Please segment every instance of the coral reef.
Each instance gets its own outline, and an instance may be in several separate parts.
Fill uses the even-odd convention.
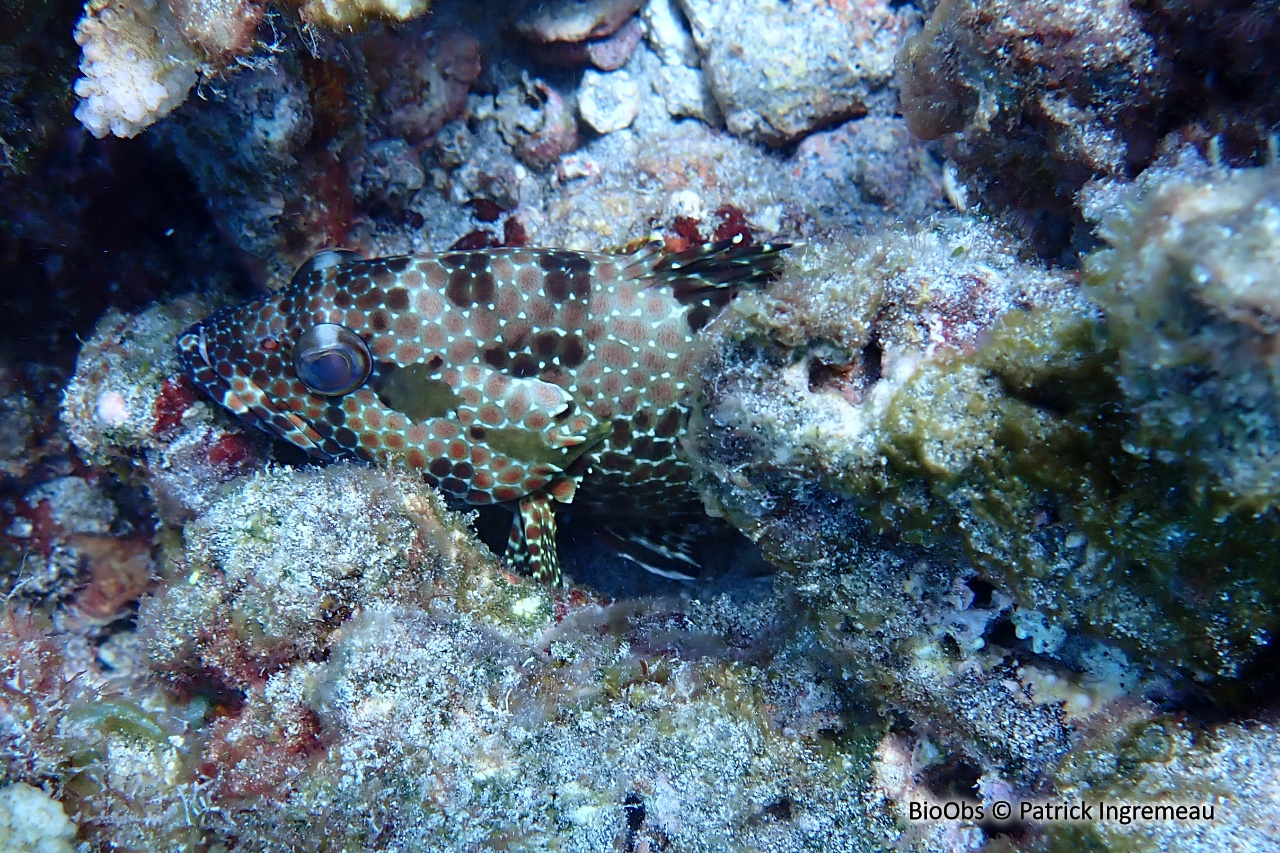
[[[920,729],[974,760],[980,773],[995,770],[1030,785],[1065,755],[1071,741],[1070,709],[1094,710],[1106,696],[1173,679],[1233,679],[1270,641],[1277,590],[1267,567],[1277,546],[1277,518],[1248,507],[1221,508],[1204,499],[1223,472],[1202,467],[1198,453],[1150,457],[1135,450],[1141,420],[1122,392],[1129,369],[1102,335],[1100,311],[1086,301],[1074,278],[1021,261],[1010,239],[974,222],[939,220],[922,231],[884,234],[808,251],[773,291],[741,300],[709,330],[700,407],[686,445],[706,473],[700,482],[706,503],[760,543],[771,560],[790,568],[852,670],[892,707],[907,711]],[[1174,305],[1162,275],[1141,279],[1113,268],[1111,286],[1138,304]],[[1270,407],[1246,408],[1233,398],[1217,420],[1257,422]],[[1169,270],[1172,246],[1149,245],[1140,255],[1156,271]],[[1254,431],[1251,444],[1237,447],[1245,460],[1267,456],[1265,434]],[[1152,318],[1112,321],[1108,324],[1149,329]],[[1238,258],[1259,248],[1244,228]],[[1177,403],[1161,383],[1157,407]],[[1212,455],[1223,442],[1198,434]],[[1233,373],[1220,388],[1246,388]]]
[[[0,592],[0,847],[39,850],[277,851],[326,849],[805,850],[1014,853],[1269,850],[1274,827],[1278,514],[1277,333],[1276,19],[1271,0],[1012,3],[1005,0],[553,0],[511,4],[435,0],[18,0],[0,29]],[[303,460],[243,428],[177,374],[175,335],[213,308],[282,286],[314,251],[339,245],[369,256],[522,245],[610,251],[659,236],[673,252],[713,239],[792,243],[780,281],[739,295],[700,336],[696,410],[683,441],[708,509],[728,522],[697,545],[709,574],[686,585],[638,572],[608,547],[580,505],[561,513],[559,549],[577,586],[555,590],[512,575],[494,559],[511,522],[501,509],[459,516],[419,480],[367,467],[289,468]],[[1080,799],[1215,805],[1213,822],[920,820],[912,806]]]
[[[216,837],[235,836],[240,850],[300,849],[325,841],[383,849],[477,843],[581,849],[644,844],[683,849],[808,849],[822,838],[844,849],[879,849],[898,835],[896,827],[861,806],[877,728],[806,653],[807,637],[790,635],[768,604],[641,602],[602,606],[577,589],[560,594],[507,577],[438,496],[410,477],[338,465],[318,472],[274,471],[243,481],[189,527],[181,580],[147,602],[139,619],[148,659],[182,695],[204,696],[210,717],[200,732],[203,771],[211,777],[200,822]]]
[[[468,89],[480,72],[478,46],[469,34],[455,30],[428,31],[418,24],[394,30],[375,26],[341,51],[331,47],[319,57],[286,53],[270,56],[225,81],[221,97],[190,106],[161,129],[210,201],[215,219],[241,251],[252,276],[269,287],[280,287],[306,258],[325,245],[345,245],[383,254],[412,249],[411,239],[432,216],[417,212],[431,202],[418,196],[426,176],[418,152],[465,109]]]
[[[262,701],[251,699],[268,735],[312,708],[323,731],[338,734],[345,748],[323,752],[315,771],[294,783],[291,797],[242,816],[245,828],[298,825],[301,817],[323,807],[326,826],[355,843],[369,843],[377,826],[394,827],[383,843],[417,845],[501,844],[583,850],[631,844],[689,850],[802,849],[823,839],[849,850],[866,846],[891,832],[868,821],[856,805],[861,781],[843,768],[865,762],[866,738],[847,732],[831,745],[814,749],[811,736],[786,737],[759,714],[751,691],[757,680],[735,666],[651,657],[648,677],[632,655],[610,642],[583,642],[567,629],[537,659],[438,607],[432,614],[377,606],[355,619],[328,661],[269,682]],[[408,798],[383,798],[369,821],[372,792],[408,785],[422,792]]]
[[[95,136],[133,137],[183,104],[199,77],[220,76],[242,63],[252,67],[258,62],[246,59],[257,50],[268,48],[272,36],[258,34],[269,12],[266,0],[90,0],[76,26],[75,41],[82,49],[81,76],[74,88],[81,101],[74,115]],[[431,5],[428,0],[290,0],[286,5],[295,11],[303,27],[320,27],[335,30],[353,30],[379,20],[404,22],[424,15]]]
[[[419,530],[403,509],[406,485],[359,469],[331,468],[320,474],[252,478],[240,485],[233,500],[219,500],[187,528],[186,574],[195,582],[169,587],[145,605],[141,618],[150,640],[148,652],[155,668],[240,689],[258,682],[285,663],[318,655],[329,633],[351,613],[382,600],[404,600],[424,582],[419,561],[412,558]]]
[[[372,20],[407,21],[425,14],[430,7],[431,0],[301,0],[297,5],[298,13],[305,22],[333,29],[353,29]]]
[[[746,296],[708,329],[701,398],[685,445],[706,475],[699,481],[710,511],[723,515],[763,546],[767,558],[796,571],[801,595],[815,604],[847,666],[891,705],[906,710],[950,747],[1029,783],[1067,748],[1068,736],[1058,709],[1024,701],[1015,657],[984,642],[988,627],[1010,609],[1010,584],[1031,557],[1051,566],[1060,546],[1044,555],[1033,531],[1034,499],[1017,484],[970,486],[965,477],[995,481],[1003,464],[1019,470],[1010,441],[1032,442],[1054,428],[1046,413],[1006,392],[991,365],[980,361],[1002,319],[1020,311],[1067,337],[1088,330],[1093,312],[1067,276],[1022,263],[1010,238],[977,222],[944,218],[917,232],[881,234],[809,250],[768,294]],[[971,582],[979,578],[960,545],[980,562],[999,593],[980,604]],[[1033,363],[1045,372],[1072,369],[1072,356],[1043,346]],[[987,520],[993,510],[1026,522],[1018,537]],[[1000,510],[999,499],[1032,503]]]
[[[944,138],[960,206],[980,200],[998,209],[1018,211],[1024,228],[1050,256],[1087,241],[1071,198],[1090,178],[1128,179],[1147,166],[1158,153],[1181,141],[1192,141],[1207,155],[1255,165],[1273,160],[1280,110],[1273,88],[1258,85],[1272,68],[1277,34],[1272,3],[1236,2],[1212,8],[1179,0],[1107,3],[1007,3],[1002,0],[946,0],[937,4],[924,30],[908,39],[897,60],[901,108],[913,131],[925,139]]]

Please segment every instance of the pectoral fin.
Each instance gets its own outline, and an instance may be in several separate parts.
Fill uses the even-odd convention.
[[[530,575],[536,580],[550,583],[557,587],[563,583],[556,545],[556,521],[549,496],[542,491],[521,498],[518,512],[514,518],[504,559],[510,568]]]

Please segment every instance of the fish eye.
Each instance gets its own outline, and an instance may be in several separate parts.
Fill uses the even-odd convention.
[[[341,325],[324,323],[313,326],[300,336],[293,348],[293,363],[296,374],[306,387],[314,393],[327,396],[338,396],[348,393],[363,384],[371,373],[372,361],[367,345],[355,332]]]

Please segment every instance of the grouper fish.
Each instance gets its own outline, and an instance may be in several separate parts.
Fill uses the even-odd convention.
[[[618,539],[633,539],[649,547],[619,550],[660,575],[686,576],[694,558],[640,531],[704,515],[678,440],[687,420],[695,336],[743,287],[764,283],[777,273],[783,244],[753,244],[739,237],[670,253],[657,240],[628,255],[527,248],[445,252],[367,259],[347,250],[324,250],[301,267],[288,286],[261,300],[219,311],[181,334],[177,346],[184,371],[217,402],[242,418],[325,462],[345,458],[414,469],[456,504],[506,504],[516,512],[505,556],[508,565],[557,584],[561,581],[553,505],[573,502],[575,512],[600,518]]]

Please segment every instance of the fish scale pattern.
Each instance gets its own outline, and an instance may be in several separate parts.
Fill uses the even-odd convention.
[[[420,471],[425,480],[457,501],[477,505],[520,501],[511,553],[558,579],[550,501],[575,502],[575,508],[622,520],[702,514],[678,440],[686,420],[695,336],[741,285],[766,281],[779,267],[778,246],[754,246],[739,238],[672,254],[650,245],[631,255],[517,248],[366,259],[345,252],[342,260],[304,266],[287,288],[263,300],[221,311],[183,333],[178,349],[186,372],[223,406],[324,461],[347,457]],[[350,386],[319,394],[298,366],[326,328],[325,347],[337,346],[360,373]]]

